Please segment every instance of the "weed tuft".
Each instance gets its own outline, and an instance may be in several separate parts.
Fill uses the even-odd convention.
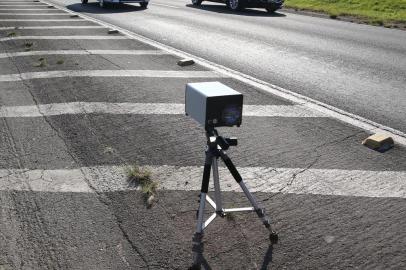
[[[128,167],[127,170],[127,180],[129,184],[141,188],[147,208],[151,208],[155,200],[156,192],[158,185],[155,181],[153,181],[151,172],[149,170],[141,168],[136,164]]]
[[[43,67],[47,66],[47,64],[46,59],[41,57],[41,58],[38,59],[38,62],[33,65],[35,67]]]
[[[64,60],[63,59],[59,59],[59,61],[58,59],[56,63],[59,65],[63,64],[64,62]]]
[[[33,42],[25,42],[24,45],[25,48],[32,48],[34,44]]]
[[[17,34],[15,32],[11,32],[7,34],[7,37],[15,37]]]

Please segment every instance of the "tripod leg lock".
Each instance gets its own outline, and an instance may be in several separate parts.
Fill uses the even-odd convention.
[[[257,213],[258,217],[263,218],[265,215],[265,213],[263,209],[261,208],[259,208],[254,211]]]

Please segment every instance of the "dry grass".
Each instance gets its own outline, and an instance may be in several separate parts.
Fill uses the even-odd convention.
[[[156,191],[159,185],[152,179],[152,175],[150,171],[144,168],[141,168],[136,164],[128,167],[127,170],[127,179],[128,183],[137,187],[140,187],[144,197],[145,202],[148,208],[152,207],[154,200],[155,202]]]
[[[35,67],[43,67],[47,66],[47,62],[45,58],[39,58],[38,62],[33,65]]]

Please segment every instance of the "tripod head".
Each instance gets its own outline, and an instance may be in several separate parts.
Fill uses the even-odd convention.
[[[229,137],[231,138],[224,137],[219,135],[218,131],[214,128],[207,128],[206,131],[207,142],[209,149],[214,149],[218,150],[218,146],[223,150],[227,150],[231,146],[237,146],[238,144],[238,139],[235,137]]]

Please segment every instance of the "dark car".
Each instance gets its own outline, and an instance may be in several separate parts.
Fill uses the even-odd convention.
[[[279,9],[283,7],[284,0],[204,0],[205,1],[224,3],[232,10],[235,11],[240,10],[244,8],[264,8],[270,13],[272,13]],[[192,0],[192,4],[196,6],[200,6],[203,1],[203,0]]]
[[[149,1],[150,0],[97,0],[99,3],[100,7],[104,8],[108,7],[108,5],[122,4],[125,3],[139,3],[141,7],[141,8],[146,9],[148,5]],[[87,4],[88,2],[88,0],[81,0],[82,5],[83,4]]]

